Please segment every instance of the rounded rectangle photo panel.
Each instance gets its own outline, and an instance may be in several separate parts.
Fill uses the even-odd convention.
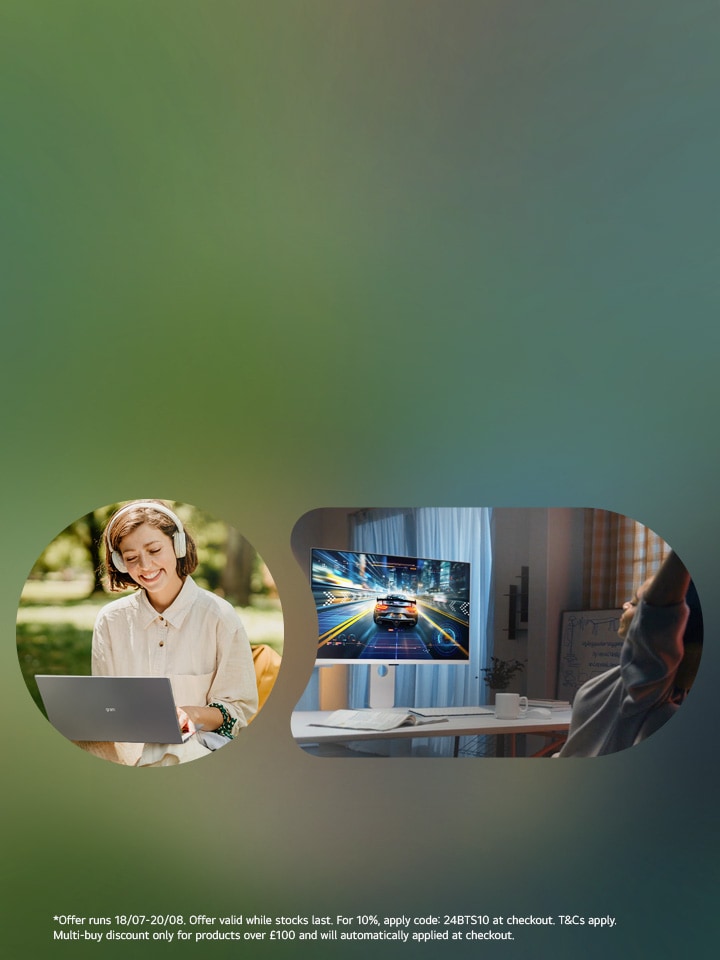
[[[292,737],[307,754],[322,757],[539,757],[556,759],[604,756],[635,746],[662,728],[677,713],[692,687],[700,662],[703,637],[702,611],[689,571],[668,543],[646,526],[621,514],[595,508],[319,508],[299,518],[292,535],[293,551],[308,580],[316,612],[315,670],[292,716]]]

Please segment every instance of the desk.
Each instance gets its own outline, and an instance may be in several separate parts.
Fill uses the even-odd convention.
[[[366,741],[403,738],[451,737],[455,739],[454,756],[458,755],[460,737],[484,735],[510,737],[509,756],[515,756],[515,739],[518,734],[566,733],[570,725],[571,709],[553,710],[550,717],[527,717],[516,720],[498,720],[494,715],[456,716],[442,722],[400,727],[387,731],[352,730],[342,728],[312,725],[330,716],[333,711],[297,711],[292,714],[291,721],[292,735],[298,744],[336,744],[354,741]],[[407,713],[407,708],[397,708],[399,714]]]

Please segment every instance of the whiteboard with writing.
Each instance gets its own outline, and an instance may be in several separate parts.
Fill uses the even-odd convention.
[[[557,698],[572,701],[578,688],[585,682],[618,664],[622,642],[617,634],[622,609],[567,611],[562,613]]]

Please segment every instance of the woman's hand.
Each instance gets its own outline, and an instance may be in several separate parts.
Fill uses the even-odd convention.
[[[178,718],[182,713],[190,724],[192,724],[192,731],[198,730],[213,731],[222,725],[223,721],[223,716],[220,710],[215,707],[185,705],[185,706],[177,708],[178,712]]]
[[[176,707],[177,716],[181,731],[184,733],[194,734],[196,729],[195,724],[187,712],[188,708]]]

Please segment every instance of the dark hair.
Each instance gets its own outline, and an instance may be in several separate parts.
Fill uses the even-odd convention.
[[[112,559],[113,550],[118,550],[123,538],[145,523],[152,525],[172,539],[177,527],[173,519],[159,510],[154,510],[151,504],[156,503],[168,510],[172,509],[161,500],[142,500],[122,506],[110,517],[103,534],[103,541],[105,549],[105,565],[111,591],[117,592],[123,591],[130,587],[139,588],[129,573],[119,572]],[[176,560],[176,570],[179,577],[183,580],[195,571],[198,561],[196,544],[185,527],[186,555]]]

